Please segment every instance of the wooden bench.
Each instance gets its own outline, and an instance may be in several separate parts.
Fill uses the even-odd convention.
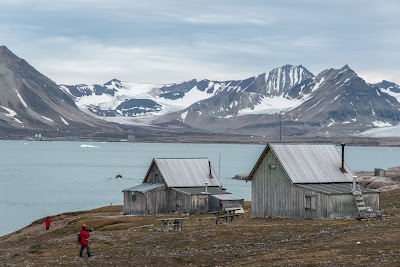
[[[183,227],[183,220],[189,219],[187,218],[165,218],[161,219],[157,219],[161,221],[162,221],[165,233],[173,230],[178,231],[182,231]]]
[[[227,223],[229,218],[231,223],[234,219],[235,218],[239,218],[240,214],[236,214],[233,212],[237,210],[238,209],[233,209],[231,210],[226,210],[210,212],[212,215],[213,213],[215,217],[213,217],[215,220],[215,224],[218,224],[218,221],[221,219],[225,220],[226,224]]]

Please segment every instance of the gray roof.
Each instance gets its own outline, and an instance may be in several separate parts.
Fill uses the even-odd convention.
[[[145,182],[147,177],[150,172],[151,168],[156,164],[168,187],[200,187],[205,186],[205,182],[208,182],[208,186],[221,186],[220,182],[209,161],[207,158],[155,158],[152,163],[145,177],[144,182]],[[210,179],[210,170],[212,175]]]
[[[329,183],[325,184],[298,184],[297,186],[314,191],[329,194],[348,194],[352,193],[352,183]],[[378,191],[360,186],[361,191],[364,193],[379,193]]]
[[[260,164],[267,153],[272,152],[279,161],[282,166],[293,183],[327,183],[348,182],[352,182],[354,175],[345,162],[344,166],[347,173],[344,173],[340,170],[342,162],[341,156],[338,151],[335,145],[317,144],[273,144],[269,143],[265,149],[248,177],[251,179]]]
[[[142,183],[142,184],[132,187],[128,188],[124,190],[123,191],[123,192],[127,191],[132,192],[142,192],[142,193],[157,189],[162,187],[167,186],[163,183]]]
[[[205,191],[205,187],[204,186],[202,187],[187,187],[171,188],[173,189],[180,192],[192,195],[204,194]],[[223,188],[219,187],[208,187],[207,190],[208,193],[213,195],[216,194],[220,195],[223,194],[230,194],[230,193],[225,191]]]
[[[231,194],[216,194],[211,196],[213,197],[220,200],[244,200],[243,198],[239,198]]]

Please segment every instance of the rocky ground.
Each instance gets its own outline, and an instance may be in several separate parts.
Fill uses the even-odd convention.
[[[398,189],[400,188],[400,166],[396,166],[398,167],[393,167],[386,170],[381,170],[377,176],[374,171],[366,171],[356,172],[355,174],[358,178],[359,184],[368,188],[375,189],[379,191],[386,191]]]
[[[311,220],[272,218],[250,218],[250,203],[246,202],[245,207],[246,213],[236,221],[214,225],[208,218],[200,224],[197,216],[191,215],[184,223],[183,231],[163,232],[159,219],[176,215],[134,217],[130,216],[122,216],[122,206],[106,207],[95,210],[63,214],[54,216],[54,222],[50,230],[46,231],[44,225],[44,219],[36,221],[29,226],[9,235],[0,237],[0,266],[169,266],[335,266],[400,266],[400,189],[381,193],[381,207],[388,216],[384,216],[382,220],[359,221],[355,220]],[[93,257],[78,258],[79,246],[76,241],[76,235],[82,223],[94,228],[90,242]]]

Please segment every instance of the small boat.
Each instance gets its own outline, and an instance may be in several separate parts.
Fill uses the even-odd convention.
[[[122,179],[123,178],[121,174],[118,173],[115,178],[118,179]]]

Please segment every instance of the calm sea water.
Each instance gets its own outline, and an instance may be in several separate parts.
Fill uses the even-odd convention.
[[[122,204],[122,190],[141,183],[153,157],[209,157],[215,171],[220,174],[222,184],[230,192],[247,200],[251,200],[251,183],[230,179],[236,174],[248,173],[256,162],[264,147],[263,145],[207,144],[165,144],[143,143],[110,143],[54,142],[0,141],[0,236],[15,231],[37,219],[50,215],[58,214],[63,212],[90,209],[103,206]],[[386,168],[400,165],[400,148],[376,147],[354,147],[346,146],[346,161],[353,170],[371,170],[375,167]],[[117,179],[113,178],[119,173],[126,179]]]

